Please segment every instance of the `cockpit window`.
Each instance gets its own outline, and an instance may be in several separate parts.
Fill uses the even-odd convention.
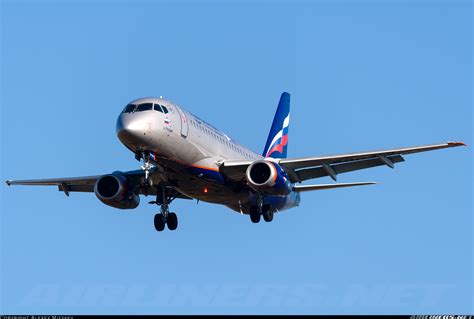
[[[163,111],[160,105],[158,104],[154,104],[154,110],[157,111],[164,113],[163,112]]]
[[[167,114],[169,112],[167,108],[163,105],[160,106],[163,108],[165,114]]]
[[[151,110],[153,109],[153,103],[142,103],[141,105],[140,103],[135,111],[136,112]]]
[[[124,108],[123,113],[132,113],[134,110],[136,106],[135,104],[129,104]]]

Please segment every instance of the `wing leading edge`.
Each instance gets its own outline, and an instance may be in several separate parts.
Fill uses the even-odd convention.
[[[368,168],[385,165],[391,168],[397,163],[405,161],[402,155],[404,155],[453,147],[466,146],[463,142],[448,142],[446,143],[387,150],[345,154],[330,156],[280,159],[274,159],[288,174],[292,182],[301,182],[310,179],[328,176],[336,181],[338,174]],[[252,161],[224,161],[220,167],[220,171],[229,178],[238,181],[245,179],[245,171]]]

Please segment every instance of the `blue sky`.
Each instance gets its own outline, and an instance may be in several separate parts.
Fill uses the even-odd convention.
[[[335,154],[461,140],[472,146],[472,4],[467,1],[379,1],[249,2],[79,1],[70,3],[31,1],[2,1],[1,80],[1,180],[104,174],[117,170],[134,170],[139,164],[115,136],[115,119],[126,103],[138,97],[163,95],[221,129],[258,153],[262,150],[281,91],[293,94],[288,155],[292,157]],[[379,181],[375,186],[304,193],[301,207],[277,215],[272,223],[252,224],[249,219],[220,206],[186,201],[174,203],[172,209],[179,213],[179,231],[156,233],[152,220],[158,208],[146,204],[146,197],[135,211],[121,211],[101,204],[93,194],[73,194],[68,198],[54,188],[1,186],[1,313],[139,313],[297,313],[301,314],[386,313],[394,314],[473,313],[472,147],[410,155],[393,170],[381,167],[340,176],[339,181]],[[314,183],[331,182],[325,178]]]

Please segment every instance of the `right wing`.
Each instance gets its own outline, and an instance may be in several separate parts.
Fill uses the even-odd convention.
[[[59,190],[64,192],[68,195],[69,192],[94,192],[94,186],[96,181],[101,175],[97,176],[76,177],[66,178],[38,179],[28,180],[7,180],[6,183],[8,186],[15,185],[26,185],[49,186],[58,186]]]
[[[25,180],[7,180],[6,183],[8,186],[13,185],[24,185],[47,186],[57,186],[59,191],[63,191],[68,197],[70,192],[94,192],[94,187],[96,182],[102,175],[97,175],[95,176],[76,177],[64,178],[41,179]],[[135,171],[121,172],[119,173],[126,176],[129,182],[133,186],[137,186],[139,194],[150,195],[156,195],[157,192],[156,187],[147,187],[143,186],[144,171],[140,170],[133,170]],[[154,185],[158,185],[161,180],[158,174],[152,174],[150,176]],[[175,189],[173,189],[176,194],[175,198],[190,199],[192,198],[180,193]]]
[[[75,177],[59,178],[43,179],[21,180],[7,180],[6,183],[8,186],[15,185],[23,185],[46,186],[58,186],[59,191],[63,191],[67,195],[69,195],[69,192],[94,192],[94,187],[96,182],[102,175],[97,175],[95,176]],[[141,179],[144,175],[144,172],[141,170],[134,170],[136,171],[122,172],[119,173],[126,176],[130,183],[135,186],[141,184]],[[144,194],[145,189],[140,192]],[[159,178],[157,181],[152,181],[159,183]]]

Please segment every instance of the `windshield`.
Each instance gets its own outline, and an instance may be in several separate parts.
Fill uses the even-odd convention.
[[[129,104],[124,108],[123,113],[132,113],[134,110],[136,106],[135,104]]]
[[[159,104],[147,103],[142,103],[138,105],[130,103],[126,106],[122,112],[123,113],[131,113],[143,111],[153,110],[158,111],[164,113],[169,113],[168,109],[164,106]]]
[[[163,111],[160,105],[158,104],[154,104],[154,107],[155,111],[163,112]]]
[[[155,110],[166,114],[168,113],[168,109],[163,105],[158,104],[154,104],[154,108]]]
[[[153,109],[153,103],[142,103],[141,105],[140,103],[135,111],[136,112],[151,110]]]

